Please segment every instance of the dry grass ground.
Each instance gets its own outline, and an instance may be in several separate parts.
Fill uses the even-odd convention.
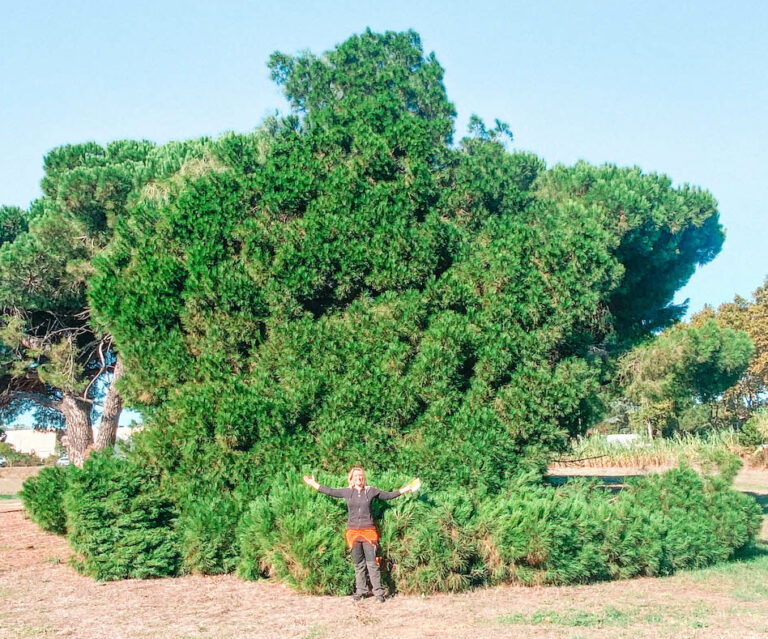
[[[764,528],[759,552],[740,561],[662,579],[639,579],[574,587],[530,588],[506,586],[460,594],[428,597],[398,596],[381,605],[368,600],[358,604],[342,598],[301,596],[273,582],[244,582],[231,575],[216,577],[189,576],[176,579],[100,583],[78,575],[66,565],[69,552],[65,540],[42,532],[19,512],[0,513],[0,637],[70,637],[87,638],[292,637],[298,639],[391,638],[413,639],[429,637],[477,639],[488,637],[615,638],[747,638],[768,636],[768,528]],[[749,471],[739,477],[738,486],[757,495],[768,512],[768,472]]]

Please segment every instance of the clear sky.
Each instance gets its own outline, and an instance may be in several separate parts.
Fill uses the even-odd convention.
[[[515,135],[514,147],[534,151],[551,164],[579,160],[634,165],[709,189],[718,200],[727,238],[722,253],[696,274],[677,299],[690,298],[690,311],[731,300],[736,293],[746,297],[768,276],[766,208],[768,189],[768,3],[761,1],[551,1],[313,1],[84,1],[0,0],[0,203],[26,206],[39,195],[43,155],[57,145],[92,140],[102,143],[121,138],[145,138],[157,142],[254,129],[270,112],[286,110],[286,103],[269,78],[265,64],[271,51],[326,50],[368,26],[377,31],[415,29],[446,70],[445,85],[458,111],[456,139],[465,133],[469,116],[474,112],[491,123],[495,117],[509,123]]]

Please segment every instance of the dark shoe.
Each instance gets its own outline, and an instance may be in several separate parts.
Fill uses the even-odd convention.
[[[353,596],[352,594],[352,599],[354,602],[358,602],[362,600],[363,596],[363,595],[358,594],[354,594]]]
[[[376,596],[376,602],[379,603],[384,603],[385,601],[385,597],[381,595],[377,595],[379,596]]]

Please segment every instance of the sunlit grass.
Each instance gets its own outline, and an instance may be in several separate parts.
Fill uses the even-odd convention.
[[[526,613],[520,612],[497,616],[494,621],[499,625],[530,626],[541,626],[600,629],[638,627],[658,625],[667,631],[681,627],[694,628],[704,628],[708,626],[708,617],[714,612],[706,603],[700,602],[693,606],[671,603],[667,605],[654,604],[650,605],[608,606],[591,610],[568,608],[543,608]],[[659,636],[672,636],[664,632]],[[589,632],[589,636],[597,636]]]
[[[749,548],[741,557],[729,562],[720,564],[703,569],[681,573],[680,578],[684,580],[689,579],[698,584],[705,586],[707,590],[721,592],[729,595],[738,601],[768,602],[768,544],[759,543]]]
[[[617,626],[622,627],[634,623],[636,615],[634,611],[626,612],[609,605],[603,611],[593,612],[576,609],[557,610],[547,609],[539,610],[529,614],[521,613],[500,616],[496,619],[497,623],[504,625],[547,625],[571,627],[598,627]]]

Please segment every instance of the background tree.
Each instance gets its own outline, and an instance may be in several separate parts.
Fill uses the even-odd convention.
[[[126,208],[153,176],[168,171],[177,171],[185,160],[202,154],[206,139],[191,144],[171,145],[159,152],[150,142],[120,141],[101,147],[92,143],[59,147],[44,158],[43,197],[32,204],[29,211],[8,207],[0,208],[0,352],[0,406],[5,420],[33,408],[39,421],[53,426],[62,423],[67,428],[63,442],[73,463],[80,465],[89,447],[103,448],[113,444],[123,403],[115,385],[124,370],[109,333],[93,325],[87,298],[88,279],[92,272],[91,260],[107,246],[116,220],[126,215]],[[92,441],[91,412],[96,392],[106,378],[112,381],[105,393],[97,442]]]
[[[692,275],[696,267],[713,259],[721,249],[724,238],[718,219],[716,201],[708,192],[686,184],[674,189],[669,176],[654,174],[646,175],[637,167],[629,169],[608,165],[594,167],[582,161],[572,167],[556,166],[539,179],[537,196],[555,201],[576,200],[591,210],[593,214],[619,240],[614,254],[621,266],[622,277],[605,302],[615,330],[612,335],[620,350],[679,320],[686,310],[684,304],[672,305],[674,295]]]
[[[768,279],[762,286],[755,290],[750,301],[737,296],[732,303],[725,303],[714,309],[707,307],[691,319],[691,325],[698,326],[714,318],[720,326],[747,333],[755,347],[753,356],[746,371],[733,386],[725,391],[718,402],[718,410],[723,422],[733,427],[741,427],[756,411],[765,406],[768,388]]]
[[[623,357],[620,366],[622,388],[627,398],[635,404],[635,410],[630,413],[630,419],[638,428],[647,429],[650,439],[655,432],[667,435],[683,430],[689,431],[711,428],[718,424],[715,400],[747,370],[753,351],[752,343],[745,332],[722,328],[714,320],[710,319],[697,326],[679,324],[646,343],[635,348]]]

